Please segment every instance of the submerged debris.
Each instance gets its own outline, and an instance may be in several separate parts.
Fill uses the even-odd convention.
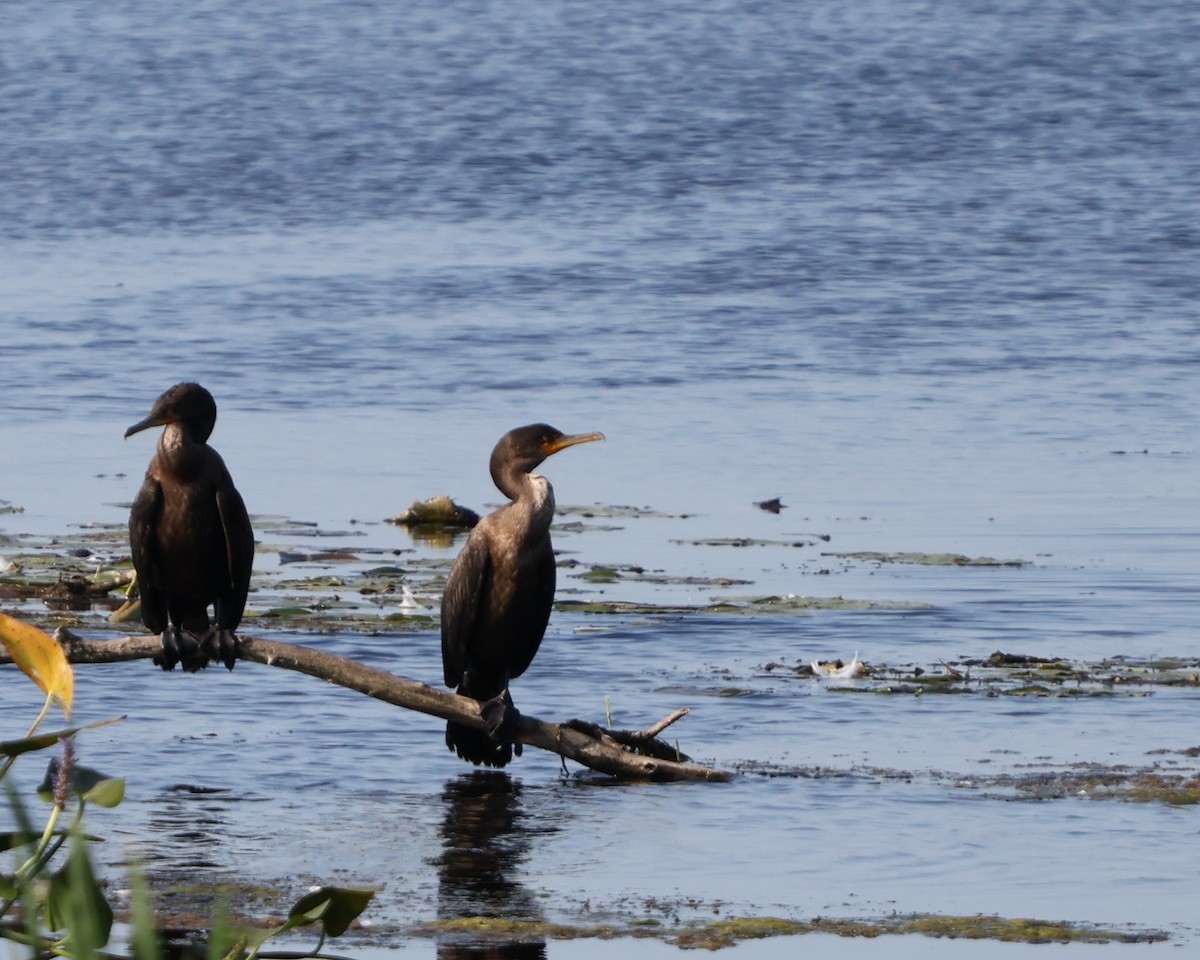
[[[459,506],[449,496],[443,495],[420,501],[414,501],[411,506],[400,514],[386,519],[389,523],[410,528],[428,526],[436,526],[469,529],[474,527],[480,520],[479,514],[467,508]]]
[[[809,664],[813,675],[819,678],[824,677],[834,679],[853,679],[868,674],[867,666],[858,657],[858,651],[855,651],[854,657],[848,664],[840,660],[820,662],[815,660]]]
[[[1062,662],[1057,658],[1050,658],[1027,655],[1005,653],[1001,651],[994,651],[984,662],[992,667],[1041,665]]]
[[[94,576],[75,574],[60,577],[58,581],[49,587],[38,588],[36,593],[41,596],[47,607],[52,610],[86,611],[96,606],[106,606],[114,610],[122,605],[122,601],[110,599],[107,595],[116,588],[129,586],[133,579],[132,572],[103,571]]]

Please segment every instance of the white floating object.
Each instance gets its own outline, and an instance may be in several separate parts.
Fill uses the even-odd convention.
[[[406,583],[401,583],[402,596],[398,604],[398,608],[405,611],[422,610],[426,608],[417,600],[410,586]]]
[[[858,651],[855,651],[853,659],[848,663],[842,664],[840,660],[822,663],[817,661],[812,661],[810,665],[815,676],[833,679],[852,679],[864,675],[866,671],[865,664],[858,659]]]

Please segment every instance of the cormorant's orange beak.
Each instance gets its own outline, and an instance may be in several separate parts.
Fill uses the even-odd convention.
[[[594,441],[605,441],[605,434],[598,432],[593,433],[567,436],[561,436],[556,440],[542,444],[541,449],[545,455],[549,456],[571,446]]]

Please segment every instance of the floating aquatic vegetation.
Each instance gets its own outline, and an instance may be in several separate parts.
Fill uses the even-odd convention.
[[[1074,662],[1060,658],[1005,654],[998,651],[985,658],[961,660],[933,665],[866,663],[856,675],[872,681],[847,690],[891,695],[970,694],[989,696],[1046,697],[1069,698],[1150,695],[1156,687],[1200,687],[1200,660],[1182,658],[1165,661],[1109,660],[1094,662]],[[840,660],[822,663],[809,660],[787,664],[773,660],[759,667],[765,674],[809,678],[829,674],[843,664]]]
[[[390,610],[368,610],[359,605],[340,601],[332,601],[308,605],[286,605],[263,610],[248,610],[245,615],[243,630],[260,629],[273,625],[284,626],[290,631],[318,634],[344,632],[370,636],[383,632],[389,633],[426,631],[436,628],[437,618],[430,612],[413,612],[400,607]]]
[[[864,766],[841,767],[817,766],[790,766],[745,760],[734,768],[738,775],[768,778],[843,780],[868,782],[895,781],[909,782],[926,781],[957,790],[973,790],[981,799],[1007,802],[1064,800],[1087,801],[1117,801],[1137,803],[1162,803],[1172,806],[1191,806],[1200,804],[1200,769],[1175,769],[1155,762],[1137,766],[1126,764],[1080,763],[1066,765],[1040,764],[1035,768],[986,775],[974,769],[970,774],[941,770],[918,770]]]
[[[908,914],[881,918],[859,919],[817,918],[810,921],[789,920],[771,917],[742,917],[719,920],[693,927],[678,934],[673,940],[679,947],[714,949],[735,945],[742,940],[820,933],[849,937],[874,938],[883,935],[922,935],[930,937],[1034,943],[1069,942],[1102,943],[1160,942],[1169,938],[1164,932],[1155,930],[1131,931],[1123,927],[1109,927],[1075,922],[979,915],[959,916],[932,914]]]
[[[836,596],[830,597],[804,596],[789,594],[784,596],[726,597],[722,603],[748,613],[774,613],[805,612],[819,610],[933,610],[933,604],[921,601],[862,600]]]
[[[284,620],[290,630],[337,631],[373,633],[381,629],[428,629],[435,626],[440,593],[429,579],[416,581],[414,571],[419,565],[408,567],[385,565],[362,570],[341,569],[337,574],[328,571],[301,578],[278,579],[252,596],[255,602],[245,613],[247,620]],[[410,583],[410,578],[418,583],[419,594]],[[273,605],[262,608],[261,603],[274,601]]]
[[[632,601],[595,599],[579,600],[559,598],[555,603],[555,609],[580,613],[620,615],[669,616],[696,615],[743,615],[794,614],[825,610],[915,610],[930,609],[932,605],[922,602],[906,601],[856,600],[839,597],[790,597],[765,596],[721,598],[698,604],[659,603]]]
[[[806,535],[802,538],[789,540],[777,539],[766,539],[746,537],[717,537],[688,540],[682,539],[672,539],[672,543],[689,546],[720,546],[740,548],[751,547],[782,547],[800,548],[813,546],[820,540],[828,541],[829,537],[820,535]]]
[[[659,915],[614,917],[606,914],[602,923],[589,922],[589,910],[576,922],[550,922],[529,918],[468,916],[422,922],[407,933],[447,941],[462,939],[477,948],[490,943],[542,943],[555,940],[636,938],[662,940],[683,949],[719,950],[745,941],[821,934],[872,939],[885,935],[919,935],[928,937],[1034,943],[1144,943],[1168,941],[1165,931],[1064,921],[982,915],[902,914],[871,918],[816,917],[808,920],[766,916],[734,916],[711,920],[679,920],[678,914],[696,912],[706,905],[691,900],[677,904],[655,898],[642,908]],[[719,903],[710,907],[710,912],[720,913]]]
[[[364,531],[329,530],[321,528],[318,524],[309,522],[293,522],[286,525],[278,526],[270,526],[261,528],[262,532],[273,536],[284,537],[303,537],[326,538],[361,537],[366,535]]]
[[[625,505],[607,505],[598,503],[589,506],[571,505],[559,505],[555,512],[559,515],[579,515],[586,518],[635,519],[649,518],[666,519],[690,519],[698,514],[680,513],[659,510],[648,506],[640,507]]]
[[[613,600],[596,600],[556,599],[554,606],[556,610],[574,613],[591,614],[649,616],[655,615],[678,616],[708,612],[720,609],[719,605],[700,607],[689,605],[658,604],[645,602]]]
[[[281,550],[278,555],[280,564],[305,563],[324,564],[346,562],[358,562],[360,558],[358,554],[345,550],[334,549],[324,551],[310,552]]]
[[[18,551],[10,552],[0,573],[0,598],[18,602],[23,616],[30,611],[82,612],[95,608],[111,609],[121,603],[108,597],[111,592],[128,586],[132,578],[132,565],[127,554],[115,552],[126,546],[112,527],[87,526],[81,530],[42,541],[29,537],[21,537]]]
[[[723,577],[672,576],[660,571],[647,571],[644,567],[630,564],[596,564],[586,565],[572,559],[558,561],[558,567],[572,570],[582,567],[587,567],[582,572],[569,574],[571,577],[591,583],[608,583],[626,582],[668,585],[723,587],[752,584],[750,580]]]
[[[425,607],[400,580],[412,575],[420,581],[415,592],[424,596],[441,591],[437,581],[450,560],[411,559],[411,575],[392,565],[379,565],[378,555],[392,557],[412,550],[371,548],[312,550],[260,541],[257,553],[278,555],[280,567],[304,563],[319,568],[313,577],[282,580],[275,569],[255,569],[247,616],[262,615],[267,611],[286,611],[290,627],[304,626],[315,630],[363,628],[369,630],[395,626],[396,607],[412,612]],[[123,602],[133,576],[125,525],[87,526],[50,538],[21,537],[19,550],[6,554],[7,568],[0,572],[0,599],[15,605],[22,616],[47,629],[63,626],[121,630],[135,610]],[[327,535],[315,526],[272,517],[263,533],[282,530],[302,536]],[[353,609],[358,616],[355,625],[346,621],[346,612]],[[287,594],[310,593],[298,604]],[[301,608],[309,612],[307,622],[298,614]],[[365,570],[359,569],[364,563],[374,564]],[[363,536],[358,531],[346,536]]]
[[[252,519],[257,534],[256,554],[275,555],[278,567],[256,563],[247,615],[264,615],[268,611],[285,611],[290,626],[319,630],[386,627],[397,614],[435,612],[452,555],[420,556],[420,547],[388,548],[351,543],[320,549],[295,543],[316,538],[364,538],[363,529],[335,530],[282,516],[256,515]],[[106,621],[131,575],[125,524],[73,526],[66,535],[47,538],[20,537],[19,549],[6,551],[7,570],[0,573],[0,598],[17,602],[22,612],[50,630],[57,626],[118,627]],[[842,597],[754,596],[713,596],[698,602],[693,600],[695,588],[713,591],[748,585],[753,582],[739,577],[675,575],[634,563],[583,564],[560,553],[558,562],[572,580],[560,585],[557,609],[578,613],[643,616],[791,614],[827,610],[925,609],[926,603],[853,600]],[[594,505],[562,507],[559,513],[585,518],[684,518],[690,516],[643,507]],[[687,589],[687,602],[608,599],[595,593],[621,585]],[[449,548],[461,530],[443,528],[435,540],[423,542],[439,548]],[[280,569],[302,565],[314,568],[312,577],[279,577]],[[403,570],[373,562],[372,557],[393,558],[405,553]],[[716,542],[793,545],[793,541],[727,541]],[[347,604],[360,606],[348,621]]]
[[[1065,769],[1050,769],[985,777],[964,778],[957,785],[979,790],[986,796],[998,799],[1037,800],[1071,799],[1084,800],[1116,800],[1138,803],[1160,802],[1172,806],[1192,806],[1200,803],[1200,772],[1184,772],[1163,770],[1156,766],[1132,767],[1125,765],[1081,764]]]
[[[853,552],[822,552],[822,556],[882,563],[900,563],[937,566],[1004,567],[1023,567],[1029,565],[1029,561],[1016,559],[1001,560],[988,557],[970,557],[960,554],[948,553],[899,552],[855,551]]]

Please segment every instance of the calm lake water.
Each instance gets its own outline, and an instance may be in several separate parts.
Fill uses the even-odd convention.
[[[383,886],[369,915],[378,926],[475,913],[546,919],[739,915],[877,917],[897,912],[1030,916],[1168,930],[1171,943],[1121,948],[1138,955],[1196,943],[1197,808],[1079,798],[1018,802],[976,785],[981,776],[1123,764],[1195,772],[1197,692],[1189,687],[1097,698],[857,696],[767,665],[838,659],[934,667],[1000,651],[1077,659],[1197,657],[1200,385],[1200,19],[1189,2],[746,3],[163,3],[33,1],[6,8],[0,43],[0,497],[25,512],[0,516],[0,534],[44,538],[85,523],[121,523],[153,446],[121,435],[169,384],[195,378],[213,390],[222,411],[214,437],[254,515],[318,524],[322,547],[402,552],[396,563],[448,562],[454,553],[379,522],[416,500],[445,492],[477,510],[498,500],[485,469],[491,445],[509,427],[536,420],[609,437],[549,462],[560,505],[632,505],[657,511],[559,533],[564,560],[639,566],[671,582],[596,584],[562,571],[559,596],[700,606],[718,598],[792,594],[882,602],[881,608],[735,616],[556,613],[538,660],[513,691],[523,709],[551,720],[577,716],[640,728],[685,705],[694,713],[671,730],[684,750],[719,767],[768,769],[723,786],[610,786],[562,773],[557,759],[530,749],[503,777],[480,779],[443,748],[439,724],[297,676],[244,664],[232,674],[164,675],[144,664],[80,669],[77,720],[127,714],[80,745],[86,762],[129,778],[128,802],[92,818],[115,876],[132,851],[163,872],[302,890],[311,881]],[[441,675],[436,628],[413,633],[271,633],[433,682]],[[1013,956],[1051,949],[884,938],[878,941],[775,940],[738,947],[738,956]],[[936,567],[823,556],[867,550],[948,552],[1026,562],[1022,567]],[[22,680],[5,668],[0,715],[8,738],[37,709]],[[611,944],[549,943],[555,959],[608,955]],[[295,541],[290,525],[260,522],[264,545]],[[486,884],[460,868],[472,849],[487,855]],[[675,947],[631,940],[630,957],[674,954]],[[404,955],[434,956],[431,940],[400,940]],[[259,576],[280,577],[276,555],[262,554]],[[717,538],[755,538],[753,548],[706,544]],[[780,515],[753,506],[773,496],[787,504]]]

